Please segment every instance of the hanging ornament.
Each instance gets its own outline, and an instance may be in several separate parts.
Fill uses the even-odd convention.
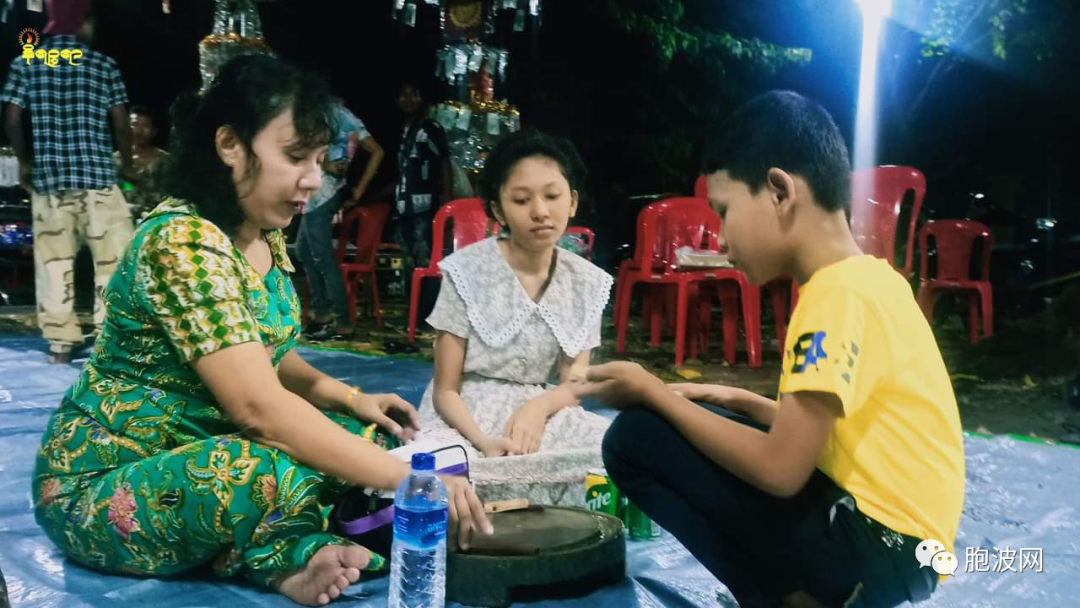
[[[463,76],[473,77],[483,69],[487,70],[487,77],[491,86],[495,84],[494,79],[503,80],[505,76],[509,53],[504,49],[474,43],[446,45],[436,52],[435,76],[450,84],[454,84]]]
[[[200,60],[200,70],[203,82],[201,91],[205,91],[222,65],[234,57],[251,54],[273,54],[262,35],[261,24],[258,12],[253,0],[215,0],[214,19],[211,34],[205,37],[199,44]]]
[[[431,116],[445,128],[452,157],[455,163],[462,168],[475,173],[483,168],[488,153],[501,138],[520,129],[520,111],[506,102],[476,99],[470,102],[447,101],[433,108]]]
[[[481,0],[447,0],[446,7],[447,20],[444,27],[444,40],[449,42],[471,40],[477,40],[483,35],[482,26],[484,22],[486,1]]]
[[[524,31],[527,17],[539,18],[541,13],[541,0],[423,0],[424,4],[438,6],[439,26],[446,42],[471,41],[483,40],[496,33],[496,14],[510,10],[514,16],[507,22],[513,24],[514,31]],[[417,6],[422,0],[391,0],[393,19],[397,20],[409,27],[414,27],[417,15]]]

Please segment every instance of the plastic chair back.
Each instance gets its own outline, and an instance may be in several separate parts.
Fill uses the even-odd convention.
[[[336,257],[338,264],[344,264],[370,266],[374,267],[375,259],[383,231],[390,209],[389,204],[378,204],[357,207],[349,211],[343,218],[337,242]],[[348,251],[349,236],[355,233],[353,241],[355,248],[352,252]],[[353,259],[345,259],[350,254]]]
[[[987,226],[979,222],[964,220],[939,220],[927,223],[920,231],[919,240],[921,253],[920,258],[920,276],[923,281],[934,279],[944,281],[989,280],[989,270],[990,256],[993,245],[993,237]],[[971,257],[974,251],[974,244],[977,239],[983,239],[981,259],[979,265],[981,277],[971,277]],[[933,277],[929,277],[928,248],[928,241],[931,236],[934,240],[934,249],[936,253],[936,271]]]
[[[917,169],[905,166],[882,166],[852,172],[851,228],[856,241],[864,253],[885,259],[896,268],[896,241],[902,201],[909,190],[915,193],[908,223],[905,245],[904,262],[899,269],[906,278],[912,272],[916,225],[926,191],[925,176]]]
[[[695,182],[693,193],[694,197],[708,199],[708,193],[706,177],[705,175],[699,175]]]
[[[695,249],[719,251],[718,238],[720,227],[720,220],[704,200],[696,197],[687,197],[683,199],[670,199],[655,219],[656,223],[655,237],[659,251],[659,259],[663,273],[671,272],[677,269],[677,260],[676,251],[683,247],[691,247]]]
[[[435,215],[433,226],[433,242],[430,268],[435,268],[443,256],[446,225],[448,221],[452,223],[452,251],[484,239],[499,230],[499,225],[487,217],[482,199],[478,198],[454,199],[441,207]]]

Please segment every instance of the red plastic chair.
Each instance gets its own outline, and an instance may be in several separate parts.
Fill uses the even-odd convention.
[[[944,290],[969,291],[969,310],[970,340],[973,345],[979,341],[979,320],[980,312],[982,317],[983,337],[988,338],[993,336],[993,311],[992,288],[989,278],[990,257],[993,246],[993,238],[987,226],[978,222],[963,220],[940,220],[927,223],[921,230],[919,236],[920,252],[920,286],[918,292],[918,302],[928,320],[932,320],[933,310],[937,299]],[[970,277],[970,263],[975,241],[982,239],[982,253],[980,267],[980,278]],[[933,236],[937,260],[936,276],[929,277],[928,250],[928,239]]]
[[[479,241],[499,231],[499,224],[489,219],[486,214],[483,202],[480,198],[456,199],[442,206],[435,215],[433,222],[433,242],[431,260],[428,267],[414,269],[411,283],[408,333],[408,340],[411,344],[415,339],[421,282],[425,278],[442,278],[437,264],[443,257],[446,223],[451,221],[453,235],[452,247],[455,251],[460,248]]]
[[[906,279],[912,275],[916,225],[926,191],[926,179],[918,169],[905,166],[881,166],[852,172],[851,228],[856,241],[864,253],[885,259],[896,268],[896,239],[902,202],[908,190],[914,191],[914,199],[907,228],[903,266],[897,269]]]
[[[620,320],[617,327],[617,351],[624,352],[630,298],[634,285],[639,283],[675,289],[674,314],[676,365],[682,365],[687,331],[688,311],[697,286],[724,281],[736,281],[742,289],[746,327],[752,363],[756,357],[760,366],[760,349],[754,346],[760,343],[760,315],[754,312],[760,310],[760,295],[757,289],[748,284],[744,275],[732,269],[677,270],[675,251],[680,247],[689,246],[699,249],[718,250],[719,217],[700,198],[684,197],[651,204],[641,213],[643,238],[638,250],[644,254],[636,260],[636,268],[629,268],[623,273],[621,295],[617,302],[616,318]],[[652,332],[657,336],[660,324],[661,307],[654,305],[650,311]],[[725,326],[734,329],[737,317],[725,313]],[[734,339],[735,331],[725,331],[725,343]],[[656,258],[644,252],[660,254]],[[733,309],[725,307],[726,313]]]
[[[708,191],[706,177],[705,175],[699,175],[695,182],[693,191],[694,197],[699,198],[708,199]]]
[[[663,199],[647,205],[639,211],[636,225],[635,250],[633,258],[622,261],[619,268],[616,283],[614,324],[616,328],[626,323],[627,319],[621,317],[621,310],[629,310],[629,300],[623,307],[622,300],[631,298],[631,290],[624,289],[628,284],[625,278],[629,272],[639,271],[642,267],[643,261],[648,258],[655,262],[659,263],[659,254],[658,243],[655,241],[647,256],[645,250],[645,228],[647,224],[655,226],[654,217],[673,204],[679,204],[679,201],[691,201],[695,204],[703,205],[704,201],[681,197]],[[655,300],[649,297],[646,301],[644,316],[644,320],[647,326],[651,317],[650,310]],[[657,334],[652,345],[658,346],[660,338]]]
[[[383,327],[382,316],[375,270],[377,253],[381,237],[390,209],[387,203],[353,208],[343,217],[337,241],[336,258],[341,270],[349,301],[350,319],[355,321],[357,313],[357,303],[358,287],[360,283],[369,283],[372,295],[372,309],[378,326]],[[355,232],[354,249],[348,249],[349,237]]]
[[[587,249],[586,255],[584,257],[591,260],[593,250],[595,241],[595,234],[590,228],[581,226],[571,226],[566,229],[564,234],[577,234],[582,236],[585,241]]]

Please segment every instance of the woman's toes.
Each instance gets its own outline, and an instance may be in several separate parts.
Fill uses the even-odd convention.
[[[350,584],[357,582],[360,578],[361,573],[360,569],[356,568],[347,568],[345,571],[345,576]]]

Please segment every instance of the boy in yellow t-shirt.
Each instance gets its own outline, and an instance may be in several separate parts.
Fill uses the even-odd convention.
[[[604,462],[617,488],[678,539],[732,592],[742,608],[786,606],[893,606],[930,597],[938,576],[916,560],[916,547],[923,539],[939,539],[952,552],[964,497],[964,465],[961,427],[953,391],[937,345],[906,281],[884,261],[861,254],[845,219],[850,197],[850,166],[844,141],[828,113],[814,102],[790,92],[772,92],[753,99],[737,111],[722,128],[705,163],[711,205],[723,219],[723,240],[733,263],[756,285],[790,273],[802,286],[785,345],[778,399],[774,401],[738,388],[696,384],[666,385],[634,363],[616,362],[590,368],[580,395],[597,395],[625,409],[609,429],[604,442]]]

